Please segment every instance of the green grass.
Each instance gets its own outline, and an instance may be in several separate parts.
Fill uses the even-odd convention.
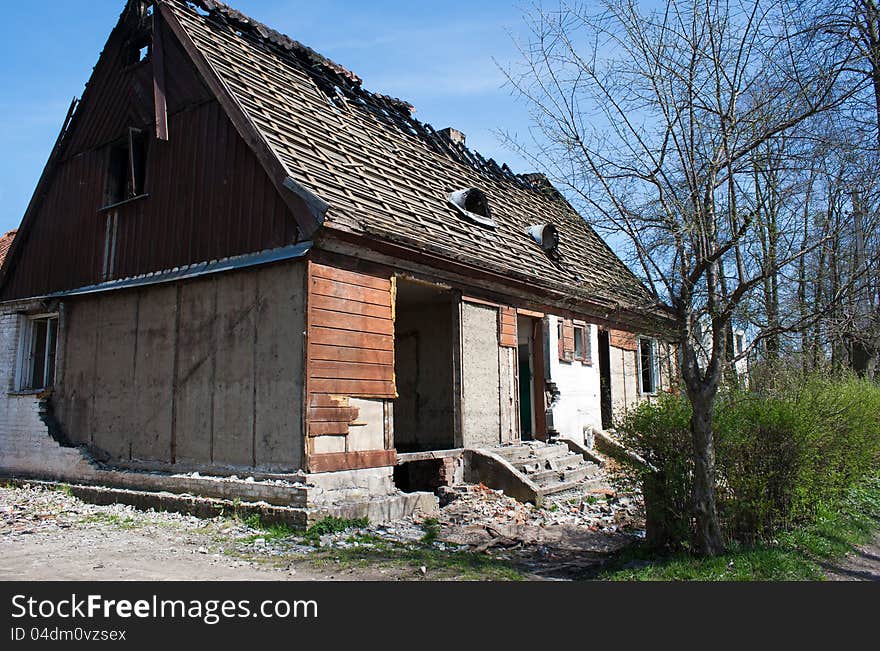
[[[429,543],[420,542],[412,546],[371,536],[359,535],[349,538],[348,542],[358,542],[360,546],[348,548],[331,548],[314,559],[315,565],[325,565],[333,563],[344,568],[384,568],[390,570],[408,570],[415,576],[424,575],[426,579],[485,580],[507,581],[524,579],[523,574],[509,563],[483,553],[440,549]]]
[[[844,556],[857,545],[867,542],[880,527],[880,478],[871,478],[851,491],[846,499],[838,505],[821,504],[813,523],[781,535],[777,540],[752,547],[734,547],[724,554],[716,557],[705,559],[683,554],[657,558],[644,548],[636,547],[623,551],[597,578],[605,580],[628,581],[742,581],[821,580],[825,578],[825,572],[819,563]]]
[[[96,523],[108,525],[127,530],[136,528],[140,525],[136,519],[130,516],[123,516],[108,513],[98,512],[84,517],[81,521],[85,523]]]

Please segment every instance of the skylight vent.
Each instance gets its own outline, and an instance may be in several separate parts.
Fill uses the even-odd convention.
[[[498,226],[492,218],[487,196],[480,190],[476,188],[468,188],[455,191],[449,195],[448,200],[453,207],[466,218],[480,225],[495,228]]]
[[[559,239],[558,229],[551,223],[540,225],[535,225],[527,228],[527,232],[532,239],[540,246],[543,251],[549,255],[554,256],[558,253]]]

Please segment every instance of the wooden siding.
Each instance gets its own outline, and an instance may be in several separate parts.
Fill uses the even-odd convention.
[[[284,246],[298,241],[296,221],[264,168],[207,89],[170,31],[163,30],[169,141],[155,139],[152,66],[150,61],[124,66],[125,31],[119,28],[111,35],[65,137],[55,165],[47,171],[46,181],[23,228],[13,264],[0,293],[2,299],[35,296],[90,285],[104,280],[105,241],[108,215],[116,214],[116,253],[111,278],[120,278]],[[130,127],[142,128],[148,135],[144,197],[104,211],[109,149]]]
[[[501,307],[499,310],[499,344],[503,347],[510,347],[514,348],[518,347],[517,320],[516,309],[512,307]]]
[[[562,338],[559,345],[559,356],[562,361],[572,361],[574,354],[574,331],[572,319],[563,319]]]
[[[311,263],[309,282],[309,355],[308,376],[310,396],[321,395],[342,395],[353,397],[392,399],[396,396],[394,382],[394,325],[392,303],[392,283],[390,279]]]
[[[359,410],[349,404],[352,398],[390,400],[396,397],[394,370],[394,328],[393,283],[390,277],[346,270],[310,261],[308,283],[308,332],[306,387],[308,399],[307,428],[309,440],[323,436],[346,437],[350,435],[350,425],[358,419]],[[378,450],[314,453],[314,445],[308,443],[308,467],[311,473],[394,465],[394,450]]]

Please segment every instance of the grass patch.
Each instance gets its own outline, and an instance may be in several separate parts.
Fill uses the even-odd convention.
[[[80,521],[84,523],[104,524],[127,530],[137,528],[139,524],[136,519],[130,516],[122,516],[115,514],[99,512],[87,515]]]
[[[423,545],[409,546],[399,543],[385,540],[381,540],[371,546],[329,550],[314,560],[317,566],[332,563],[345,567],[368,568],[386,568],[390,570],[410,570],[414,576],[422,575],[421,568],[425,568],[424,576],[430,580],[445,579],[468,580],[520,580],[524,578],[522,573],[506,561],[494,558],[483,553],[443,550]]]
[[[844,556],[856,546],[868,542],[880,526],[880,478],[870,478],[852,489],[844,500],[837,505],[821,504],[814,522],[781,535],[777,540],[749,547],[735,545],[725,554],[707,559],[694,557],[684,553],[658,558],[641,546],[622,551],[598,578],[604,580],[629,581],[744,581],[821,580],[826,577],[821,562]]]
[[[303,544],[308,544],[312,546],[318,546],[320,543],[320,536],[342,532],[352,529],[358,529],[366,527],[369,523],[367,518],[361,518],[351,519],[332,517],[325,517],[308,528],[302,538]]]
[[[260,533],[245,537],[240,541],[246,544],[251,543],[258,539],[262,539],[268,541],[286,539],[300,534],[301,530],[290,525],[282,523],[265,523],[258,513],[252,513],[247,516],[239,519],[245,525],[252,529],[259,531]]]

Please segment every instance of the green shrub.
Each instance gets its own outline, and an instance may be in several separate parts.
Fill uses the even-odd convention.
[[[716,454],[717,506],[723,529],[730,540],[750,545],[773,537],[797,525],[815,521],[819,505],[842,501],[857,483],[880,468],[880,387],[855,377],[836,378],[810,377],[794,381],[785,378],[750,392],[736,389],[720,393],[716,401],[714,419]],[[639,483],[645,497],[648,543],[656,547],[687,548],[693,535],[690,405],[684,396],[667,394],[652,402],[639,405],[618,426],[621,442],[643,458],[646,464],[627,463],[617,478],[619,484]]]
[[[635,482],[642,489],[646,510],[647,543],[653,547],[672,547],[690,539],[692,512],[692,444],[690,430],[690,406],[686,399],[672,394],[663,394],[656,402],[643,404],[629,412],[618,428],[618,435],[623,445],[643,458],[646,464],[627,463],[627,459],[620,459],[624,464],[616,477],[617,482],[630,489]]]

